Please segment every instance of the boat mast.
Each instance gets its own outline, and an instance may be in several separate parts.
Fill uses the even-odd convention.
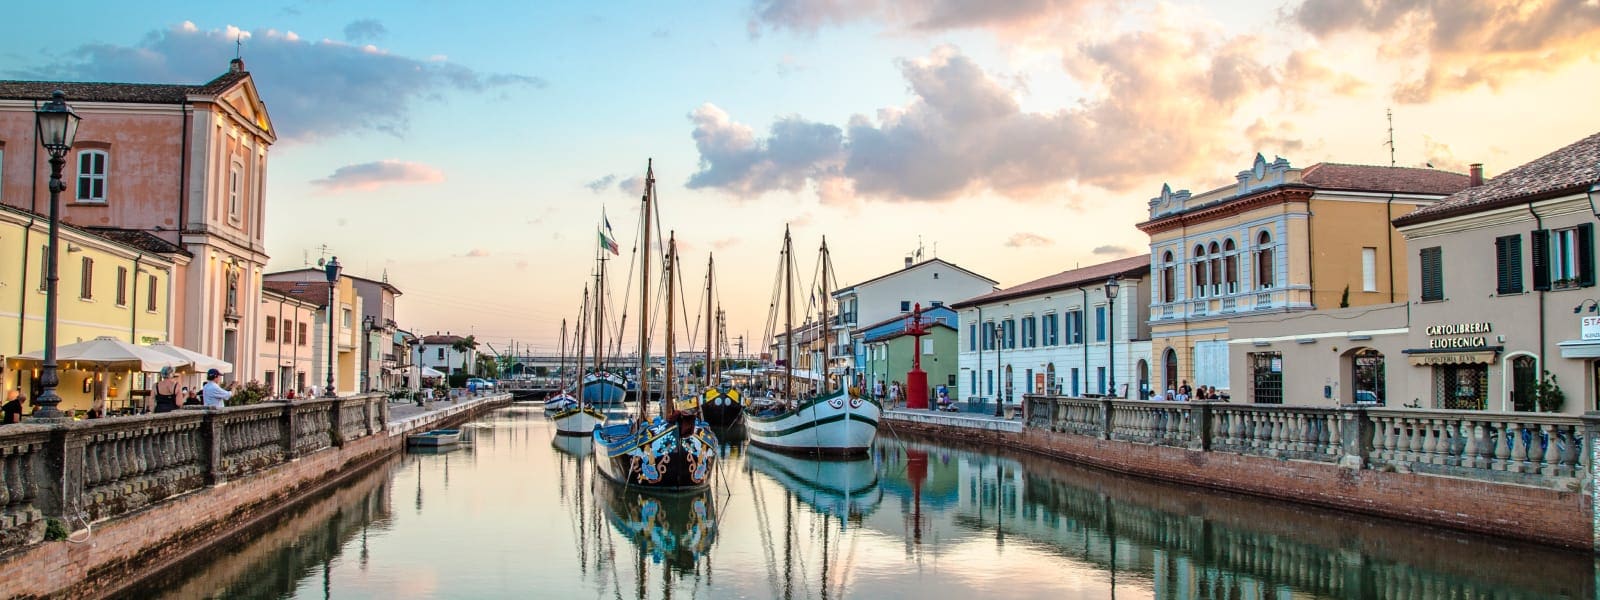
[[[649,302],[649,277],[651,249],[650,242],[651,216],[651,202],[654,191],[653,158],[647,164],[646,188],[641,198],[641,208],[642,247],[641,260],[640,311],[638,341],[639,345],[638,399],[639,403],[639,422],[645,422],[648,415],[649,388],[648,381],[649,365],[648,338],[650,309]]]
[[[786,224],[784,243],[782,254],[781,267],[784,271],[785,323],[785,388],[786,402],[791,408],[793,405],[793,369],[795,349],[793,325],[792,271],[789,266],[792,255],[791,236]]]
[[[580,310],[580,318],[577,323],[575,341],[577,348],[575,364],[576,373],[574,375],[574,389],[577,394],[580,406],[585,404],[584,396],[582,367],[583,368],[586,347],[589,304],[590,300],[589,289],[586,285],[584,292],[583,299]]]
[[[677,260],[675,245],[675,232],[671,232],[669,239],[664,268],[664,274],[666,287],[664,300],[666,311],[664,356],[666,367],[663,385],[662,414],[669,415],[675,412],[675,404],[673,400],[673,381],[676,375],[674,337],[675,271]]]
[[[567,333],[567,320],[563,317],[560,333],[560,353],[558,365],[558,371],[562,372],[562,379],[565,375],[564,371],[566,355]]]
[[[822,241],[820,252],[822,264],[821,269],[821,288],[819,301],[821,305],[819,329],[819,339],[823,342],[821,370],[819,374],[822,379],[822,394],[832,393],[831,381],[828,375],[829,366],[830,334],[828,306],[829,293],[828,278],[828,251],[824,234]]]
[[[597,247],[597,269],[596,273],[594,317],[590,326],[594,340],[594,350],[593,363],[595,374],[599,378],[603,365],[604,304],[603,299],[605,260],[603,251]]]
[[[713,301],[712,294],[714,271],[714,257],[708,255],[708,268],[706,282],[706,332],[707,348],[705,361],[706,390],[714,389],[718,382],[715,371],[715,359],[716,341],[714,337],[713,308]]]

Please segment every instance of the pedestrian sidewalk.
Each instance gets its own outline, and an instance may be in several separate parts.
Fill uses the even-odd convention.
[[[499,393],[452,400],[436,400],[431,402],[431,408],[418,407],[415,402],[391,403],[389,409],[389,419],[386,429],[390,435],[399,435],[415,431],[481,404],[510,399],[511,393]]]
[[[946,412],[916,409],[892,409],[883,411],[883,419],[890,421],[900,421],[930,425],[934,425],[1013,433],[1020,433],[1024,427],[1020,419],[1009,419],[985,414]]]

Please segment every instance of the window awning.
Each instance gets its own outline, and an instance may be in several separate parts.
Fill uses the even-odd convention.
[[[1414,366],[1450,365],[1469,364],[1492,364],[1498,362],[1498,355],[1503,348],[1502,346],[1466,349],[1408,349],[1403,351],[1408,357],[1409,363]]]
[[[1592,358],[1600,358],[1600,340],[1568,340],[1557,343],[1563,358],[1575,358],[1579,359]]]

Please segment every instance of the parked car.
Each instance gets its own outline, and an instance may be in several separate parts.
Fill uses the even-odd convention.
[[[468,387],[470,387],[481,390],[493,390],[495,387],[494,383],[482,378],[469,378],[467,381]]]
[[[1374,405],[1379,404],[1379,399],[1375,392],[1370,390],[1357,390],[1355,393],[1355,400],[1357,404],[1369,405],[1368,404]]]

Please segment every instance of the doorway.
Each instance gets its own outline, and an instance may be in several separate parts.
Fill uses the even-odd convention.
[[[1178,369],[1177,358],[1175,350],[1169,347],[1165,351],[1163,357],[1163,368],[1164,370],[1163,389],[1171,389],[1176,390],[1178,382]]]

